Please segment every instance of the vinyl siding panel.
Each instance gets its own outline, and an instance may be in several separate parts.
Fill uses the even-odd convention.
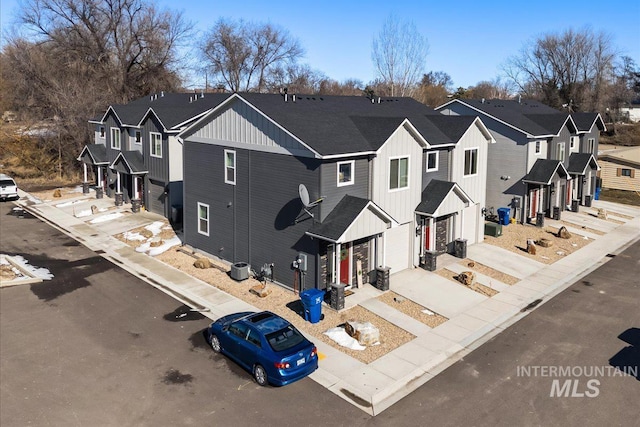
[[[149,178],[165,183],[169,183],[169,155],[167,135],[162,132],[163,127],[154,116],[150,116],[143,123],[141,127],[142,133],[142,149],[145,165],[147,166],[149,173]],[[162,158],[154,157],[150,156],[150,145],[151,141],[150,136],[150,132],[160,133],[162,136]]]
[[[324,198],[322,202],[318,207],[320,221],[324,221],[326,217],[346,194],[366,199],[369,197],[369,160],[365,157],[354,159],[354,181],[353,185],[337,186],[337,166],[339,162],[348,161],[348,159],[342,159],[338,161],[324,161],[320,167],[321,186],[320,195]]]
[[[549,142],[548,159],[561,160],[565,167],[568,166],[568,161],[570,154],[570,141],[571,133],[567,126],[564,126],[560,133],[558,137],[553,137]],[[564,157],[561,159],[559,157],[559,146],[564,142]]]
[[[600,176],[602,179],[602,188],[615,189],[634,191],[640,191],[640,168],[634,168],[628,165],[623,165],[614,162],[603,160],[598,160],[599,164],[601,167]],[[622,168],[627,169],[632,169],[634,177],[624,176],[618,175],[618,169]]]
[[[460,140],[453,151],[452,156],[451,180],[457,183],[466,194],[472,199],[474,203],[480,203],[484,206],[486,197],[488,152],[490,144],[477,126],[472,126]],[[477,166],[477,174],[464,177],[465,158],[465,149],[478,149]]]
[[[450,164],[451,150],[449,149],[438,149],[439,154],[438,171],[426,172],[427,152],[432,150],[427,150],[423,152],[422,171],[423,171],[422,180],[422,190],[424,190],[431,180],[436,179],[436,180],[449,181],[451,180],[450,169],[449,162]]]

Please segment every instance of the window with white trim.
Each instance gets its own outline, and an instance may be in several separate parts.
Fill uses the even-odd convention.
[[[536,155],[541,154],[541,141],[535,141],[535,153]]]
[[[225,178],[225,183],[236,185],[236,152],[232,150],[224,150],[224,156]]]
[[[337,187],[345,186],[354,184],[354,177],[355,161],[351,161],[337,162]]]
[[[465,149],[464,170],[464,176],[471,176],[477,174],[478,162],[478,148],[472,148],[468,149]]]
[[[105,128],[104,126],[100,126],[99,129],[99,136],[100,138],[104,138],[106,137],[106,133]]]
[[[595,138],[589,138],[588,141],[587,145],[588,151],[589,153],[594,154],[595,144]]]
[[[561,142],[557,144],[556,156],[556,160],[558,160],[562,162],[564,162],[565,158],[565,142]]]
[[[111,141],[110,145],[112,149],[120,150],[121,148],[121,132],[119,128],[111,128]]]
[[[142,142],[142,134],[140,130],[135,130],[134,135],[134,143],[137,144],[141,144]]]
[[[570,149],[572,150],[576,149],[577,145],[578,145],[579,137],[577,136],[571,136],[570,139]]]
[[[162,157],[162,134],[154,132],[150,132],[150,156],[160,158]]]
[[[198,221],[198,233],[209,236],[209,205],[199,202],[197,203]]]
[[[430,151],[426,153],[426,172],[428,172],[437,171],[439,166],[439,151]]]
[[[396,190],[406,188],[408,187],[409,173],[409,157],[401,157],[397,158],[390,158],[389,177],[389,190]]]

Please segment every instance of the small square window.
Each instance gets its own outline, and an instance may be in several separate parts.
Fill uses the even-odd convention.
[[[632,176],[631,169],[623,168],[621,170],[621,176],[630,177]]]
[[[426,152],[426,171],[429,172],[433,171],[437,171],[439,166],[439,152],[437,151]]]
[[[236,185],[236,152],[231,150],[224,150],[225,183]]]
[[[350,185],[354,184],[354,178],[353,173],[354,169],[355,161],[349,161],[345,162],[337,162],[337,186],[343,186]]]
[[[134,142],[137,144],[141,144],[142,142],[142,135],[141,131],[137,130],[136,130],[134,134]]]
[[[579,138],[576,136],[571,136],[570,139],[570,149],[573,150],[577,148]]]

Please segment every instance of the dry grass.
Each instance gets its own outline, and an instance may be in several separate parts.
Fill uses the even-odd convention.
[[[556,236],[558,228],[549,226],[541,227],[536,227],[532,225],[518,224],[511,224],[502,227],[503,235],[499,237],[485,236],[485,242],[508,250],[546,264],[551,264],[578,250],[594,240],[572,233],[571,239],[563,239]],[[527,252],[527,240],[532,239],[538,241],[543,238],[549,239],[553,245],[549,247],[543,247],[536,244],[536,254],[532,255]]]
[[[392,291],[388,291],[377,298],[379,300],[399,311],[433,328],[447,321],[448,318],[434,312],[430,315],[422,311],[427,308]]]
[[[458,274],[450,270],[444,268],[436,271],[436,274],[451,280],[460,285],[467,287],[472,290],[488,297],[491,297],[499,293],[498,291],[485,285],[480,283],[475,280],[469,287],[460,282],[456,279]]]

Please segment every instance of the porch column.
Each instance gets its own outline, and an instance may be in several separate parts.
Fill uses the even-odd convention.
[[[340,257],[341,251],[341,245],[340,243],[336,243],[335,248],[335,255],[334,253],[335,261],[335,283],[340,283],[340,267],[341,261],[340,262],[341,255]]]
[[[120,172],[116,172],[117,174],[117,193],[121,193],[122,192],[121,187],[121,179]]]
[[[87,163],[83,162],[83,181],[82,186],[83,190],[83,194],[88,194],[89,192],[88,172],[87,171]]]
[[[133,178],[134,195],[134,199],[139,199],[140,197],[138,189],[138,181],[139,177],[136,175],[134,175]]]
[[[96,185],[104,190],[103,186],[102,171],[102,167],[98,166],[97,171],[97,175],[98,185]]]
[[[386,238],[384,234],[385,233],[381,234],[382,244],[382,266],[385,267],[386,267]]]
[[[116,181],[117,181],[117,188],[115,196],[115,205],[118,206],[122,206],[123,204],[123,196],[121,188],[121,181],[120,172],[116,170],[117,177]]]
[[[83,174],[84,178],[83,182],[87,182],[88,178],[87,164],[83,162]]]
[[[429,217],[429,225],[430,229],[429,238],[429,250],[433,251],[434,249],[435,251],[435,237],[436,233],[435,226],[435,221],[434,217]]]

